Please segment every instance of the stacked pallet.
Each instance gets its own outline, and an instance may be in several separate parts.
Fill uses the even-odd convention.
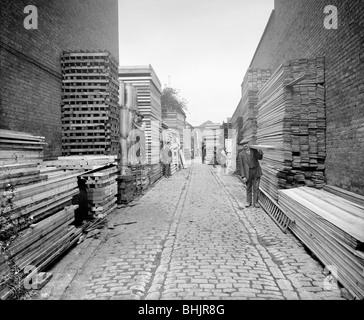
[[[118,103],[119,99],[118,64],[117,60],[107,51],[80,51],[78,52],[64,52],[62,56],[62,149],[63,155],[71,155],[100,154],[117,155],[119,151],[119,110]]]
[[[275,150],[266,150],[262,162],[263,176],[261,180],[261,187],[277,200],[278,194],[278,189],[297,187],[305,185],[320,188],[324,187],[325,135],[325,117],[324,88],[322,84],[324,80],[324,58],[302,59],[283,63],[273,74],[258,93],[257,116],[257,144],[274,146]]]
[[[69,206],[49,217],[37,223],[32,225],[18,236],[6,249],[6,254],[0,265],[9,266],[5,268],[0,267],[0,275],[2,280],[0,284],[0,299],[5,300],[13,297],[15,290],[20,288],[24,283],[29,283],[31,278],[47,266],[74,244],[78,241],[83,229],[78,229],[71,225],[74,219],[74,212],[78,206]],[[16,270],[17,274],[18,284],[14,286],[14,281],[10,271],[9,264]]]
[[[138,110],[144,117],[143,121],[146,125],[145,133],[146,143],[146,158],[148,164],[155,164],[159,163],[159,146],[160,130],[162,118],[161,103],[161,84],[151,65],[147,66],[123,66],[119,68],[119,80],[124,82],[126,84],[132,84],[136,89]]]
[[[0,129],[0,165],[5,165],[21,163],[37,163],[41,162],[44,155],[43,147],[46,145],[44,137],[40,136],[36,136],[26,133],[14,131]]]
[[[364,222],[364,206],[355,203],[323,190],[316,190],[306,187],[301,187],[288,190],[280,190],[279,195],[278,204],[286,215],[293,223],[290,224],[290,228],[301,240],[327,267],[338,280],[345,287],[355,296],[359,299],[364,298]]]
[[[96,218],[103,218],[106,216],[116,208],[116,203],[118,191],[117,181],[116,181],[118,174],[118,169],[115,165],[111,165],[93,171],[88,173],[82,174],[81,177],[86,180],[87,191],[87,195],[89,206],[89,210],[91,211],[91,215]]]

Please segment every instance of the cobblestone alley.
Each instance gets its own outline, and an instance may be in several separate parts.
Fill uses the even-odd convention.
[[[261,208],[245,208],[245,191],[241,181],[235,176],[220,174],[219,168],[196,163],[187,169],[179,171],[170,179],[163,178],[133,206],[119,209],[108,217],[115,229],[103,229],[99,238],[88,238],[75,247],[52,268],[53,278],[40,292],[38,299],[58,300],[81,299],[152,300],[163,299],[242,299],[289,299],[311,300],[330,299],[343,299],[336,285],[329,282],[323,266],[311,256],[293,235],[282,231]]]

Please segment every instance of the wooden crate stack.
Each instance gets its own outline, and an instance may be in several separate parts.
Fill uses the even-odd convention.
[[[364,294],[364,206],[328,192],[324,190],[317,190],[307,187],[300,187],[287,190],[279,190],[279,194],[278,203],[285,214],[292,222],[289,227],[295,235],[304,243],[338,280],[347,289],[358,299],[363,300]]]
[[[62,73],[63,77],[62,82],[62,155],[117,155],[119,151],[119,110],[118,103],[119,99],[118,64],[117,60],[107,51],[79,51],[75,52],[64,52],[62,56]]]
[[[272,75],[258,93],[257,116],[257,144],[276,146],[276,150],[266,150],[262,162],[263,176],[261,180],[261,187],[277,201],[278,195],[278,189],[296,187],[305,185],[320,188],[324,186],[325,136],[325,123],[324,80],[324,57],[314,59],[303,59],[288,61],[282,64]]]
[[[103,218],[113,211],[117,206],[116,202],[117,198],[118,188],[117,183],[118,169],[116,165],[111,165],[93,171],[89,173],[82,174],[82,178],[86,180],[87,190],[87,194],[89,205],[89,209],[93,217],[98,218]]]

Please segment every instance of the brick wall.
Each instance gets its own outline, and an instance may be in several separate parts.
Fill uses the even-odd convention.
[[[0,40],[0,66],[2,71],[0,75],[0,128],[27,132],[39,135],[44,135],[48,144],[45,156],[56,156],[61,154],[61,55],[63,50],[108,50],[118,61],[118,9],[117,0],[34,0],[30,2],[23,0],[0,0],[0,24],[1,29]],[[38,10],[38,30],[25,30],[23,23],[25,17],[24,8],[30,4],[35,5]]]
[[[364,0],[275,0],[275,7],[250,66],[252,68],[269,68],[273,71],[285,60],[321,56],[325,56],[326,78],[326,98],[327,134],[326,147],[327,151],[326,166],[326,173],[327,183],[358,194],[364,195],[364,77]],[[338,29],[328,30],[324,28],[324,8],[328,5],[335,5],[338,10]]]

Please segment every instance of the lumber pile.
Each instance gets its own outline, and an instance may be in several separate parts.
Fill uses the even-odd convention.
[[[160,130],[162,118],[161,101],[161,97],[162,93],[161,84],[156,74],[151,65],[146,66],[123,66],[119,68],[119,80],[124,82],[126,84],[132,84],[136,89],[138,110],[144,117],[143,121],[146,125],[145,133],[146,147],[146,158],[148,164],[155,164],[159,163]]]
[[[111,165],[95,170],[91,172],[82,174],[81,177],[86,180],[87,191],[87,195],[89,206],[89,210],[94,218],[103,218],[115,209],[117,205],[116,204],[118,189],[117,183],[118,169],[116,165]]]
[[[54,171],[51,178],[46,174],[47,180],[42,181],[23,186],[11,187],[6,189],[0,190],[2,192],[0,217],[1,221],[0,236],[0,240],[5,240],[18,232],[27,228],[33,223],[53,214],[71,203],[72,197],[78,193],[77,177],[80,173],[70,172],[66,172],[62,170]]]
[[[24,268],[34,267],[39,271],[56,258],[79,238],[81,231],[70,225],[74,219],[74,211],[78,206],[72,206],[72,198],[78,194],[77,176],[82,172],[78,170],[72,170],[55,167],[45,166],[43,160],[43,152],[39,150],[45,146],[44,137],[35,137],[28,134],[2,130],[2,136],[12,140],[11,144],[16,152],[18,147],[14,141],[22,145],[23,149],[37,150],[34,158],[30,153],[28,158],[11,158],[0,166],[0,244],[2,248],[2,257],[0,261],[0,299],[12,298],[21,287],[24,279]]]
[[[329,185],[325,185],[324,190],[325,190],[340,197],[352,202],[353,202],[359,205],[364,206],[364,196],[350,192],[341,188]]]
[[[27,133],[0,129],[0,165],[7,165],[25,163],[38,163],[42,161],[44,154],[45,138],[41,136],[37,136]]]
[[[119,204],[126,204],[130,202],[134,199],[136,191],[136,182],[135,175],[119,175],[117,178],[118,185],[117,202]]]
[[[159,163],[157,164],[148,166],[150,167],[149,173],[148,171],[150,183],[152,185],[162,177],[162,171],[163,169],[161,164]]]
[[[321,189],[317,190],[307,187],[301,187],[288,190],[279,190],[278,204],[287,216],[292,222],[290,228],[301,240],[329,269],[333,269],[333,275],[337,277],[339,282],[350,291],[355,296],[359,299],[364,298],[364,222],[364,206],[360,205]]]
[[[243,125],[241,129],[241,133],[239,143],[243,138],[247,138],[256,141],[256,133],[257,128],[256,121],[256,106],[258,102],[258,92],[263,86],[267,82],[271,75],[270,69],[260,69],[250,68],[246,73],[241,87],[242,89],[242,97],[240,105],[241,111],[241,115],[243,119]]]
[[[62,151],[63,155],[93,155],[97,154],[108,155],[117,155],[119,151],[119,110],[118,103],[119,99],[118,62],[108,51],[79,51],[75,52],[64,52],[61,59],[62,69]]]
[[[324,175],[326,151],[325,146],[325,122],[324,71],[324,58],[319,58],[313,59],[303,59],[284,62],[272,75],[258,93],[257,115],[257,144],[274,146],[275,150],[266,150],[262,162],[261,160],[263,175],[261,182],[261,187],[277,200],[278,194],[278,189],[298,187],[304,185],[318,188],[322,188],[325,183]]]
[[[206,155],[205,162],[209,164],[213,164],[214,160],[214,147],[216,146],[217,150],[215,151],[218,152],[219,146],[222,145],[223,134],[223,130],[221,129],[221,125],[216,123],[210,123],[212,124],[207,124],[204,131],[203,139],[205,140],[206,150]]]
[[[134,166],[130,166],[130,170],[131,174],[125,175],[119,175],[117,178],[118,185],[117,204],[123,204],[131,202],[136,196],[140,195],[151,187],[155,182],[161,178],[162,174],[162,164],[156,164],[154,165]]]
[[[63,253],[78,240],[82,232],[82,229],[78,229],[71,225],[74,219],[74,211],[79,206],[69,206],[51,216],[31,225],[28,229],[18,235],[18,236],[6,249],[6,253],[5,258],[0,263],[1,267],[5,265],[9,266],[9,260],[18,274],[19,287],[24,280],[27,275],[31,279],[33,274],[28,274],[29,271],[33,271],[34,275],[52,262]],[[15,294],[14,289],[17,289],[13,282],[10,269],[0,267],[1,272],[0,291],[0,300],[9,299]]]
[[[54,167],[71,170],[91,170],[98,169],[111,164],[116,164],[117,160],[117,155],[83,155],[81,156],[65,156],[59,157],[55,160],[44,161],[43,164],[48,167]]]

